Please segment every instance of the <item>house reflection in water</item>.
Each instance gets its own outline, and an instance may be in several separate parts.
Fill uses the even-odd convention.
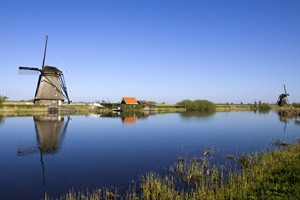
[[[121,117],[123,125],[124,124],[133,124],[137,122],[138,120],[145,119],[149,117],[149,113],[141,112],[124,112],[126,113],[122,113]]]
[[[101,115],[89,115],[93,117],[110,118],[120,118],[122,120],[122,124],[133,124],[137,122],[139,120],[146,119],[151,115],[155,114],[156,113],[144,112],[113,112],[109,113],[105,113]]]
[[[137,116],[133,116],[129,117],[123,117],[122,120],[123,124],[131,124],[136,122],[137,120]]]

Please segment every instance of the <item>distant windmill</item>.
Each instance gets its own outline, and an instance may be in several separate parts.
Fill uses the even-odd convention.
[[[48,36],[46,36],[46,41],[45,45],[43,61],[41,69],[37,68],[27,67],[19,67],[19,70],[28,70],[40,72],[39,80],[38,81],[34,99],[34,104],[56,106],[61,104],[66,98],[69,104],[70,100],[67,91],[67,89],[62,71],[61,71],[55,67],[45,65],[46,52],[47,48]]]
[[[277,104],[279,105],[277,106],[283,106],[288,104],[288,98],[287,98],[289,95],[286,90],[285,84],[283,85],[284,87],[284,93],[280,94],[278,98]]]

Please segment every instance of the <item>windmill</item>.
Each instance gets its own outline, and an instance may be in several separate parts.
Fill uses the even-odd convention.
[[[46,40],[45,45],[43,60],[41,69],[37,68],[29,67],[19,67],[20,72],[21,71],[26,70],[39,72],[40,73],[38,81],[34,99],[34,103],[36,104],[43,105],[56,106],[61,105],[64,100],[66,99],[69,104],[70,100],[67,91],[67,89],[64,77],[62,71],[61,71],[55,67],[45,65],[46,51],[47,50],[48,36],[46,36]]]
[[[287,98],[289,95],[286,90],[285,84],[283,85],[284,87],[284,93],[280,94],[277,101],[278,106],[283,106],[288,104],[288,98]]]

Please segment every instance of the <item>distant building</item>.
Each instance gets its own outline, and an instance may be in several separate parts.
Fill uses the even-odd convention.
[[[123,97],[121,103],[121,104],[134,105],[138,105],[139,104],[137,100],[133,97]]]

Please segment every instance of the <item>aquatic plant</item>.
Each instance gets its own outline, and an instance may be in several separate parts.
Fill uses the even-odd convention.
[[[68,192],[62,196],[60,196],[59,200],[101,200],[105,199],[108,200],[113,200],[120,199],[117,189],[111,188],[113,189],[102,189],[98,188],[90,192],[89,190],[83,191],[76,191],[73,189]],[[46,192],[44,199],[47,200],[53,200],[53,198],[51,198]]]
[[[210,165],[209,161],[205,158],[193,158],[189,160],[185,157],[178,157],[176,162],[170,169],[169,175],[162,177],[155,172],[151,172],[141,177],[140,189],[132,188],[123,197],[113,190],[96,190],[92,193],[86,192],[77,192],[71,191],[60,198],[68,200],[75,199],[130,199],[134,200],[139,199],[147,200],[166,199],[204,199],[209,200],[242,199],[300,199],[300,139],[297,143],[272,151],[261,153],[248,154],[238,157],[230,155],[230,159],[234,157],[241,166],[241,172],[236,172],[228,171],[225,166]],[[44,199],[51,199],[47,194]]]
[[[180,157],[175,165],[171,169],[172,173],[164,178],[162,178],[156,174],[154,175],[151,173],[146,176],[148,183],[143,185],[141,193],[145,192],[153,191],[153,187],[149,188],[152,181],[161,188],[159,193],[162,197],[166,195],[175,199],[300,199],[300,167],[298,163],[300,163],[300,142],[288,146],[284,149],[278,149],[272,152],[248,154],[238,157],[237,160],[241,167],[241,173],[226,172],[226,168],[214,165],[210,166],[209,162],[204,158],[194,158],[188,161],[185,157]],[[152,199],[147,196],[140,195],[141,199]],[[172,180],[166,184],[164,180]]]

